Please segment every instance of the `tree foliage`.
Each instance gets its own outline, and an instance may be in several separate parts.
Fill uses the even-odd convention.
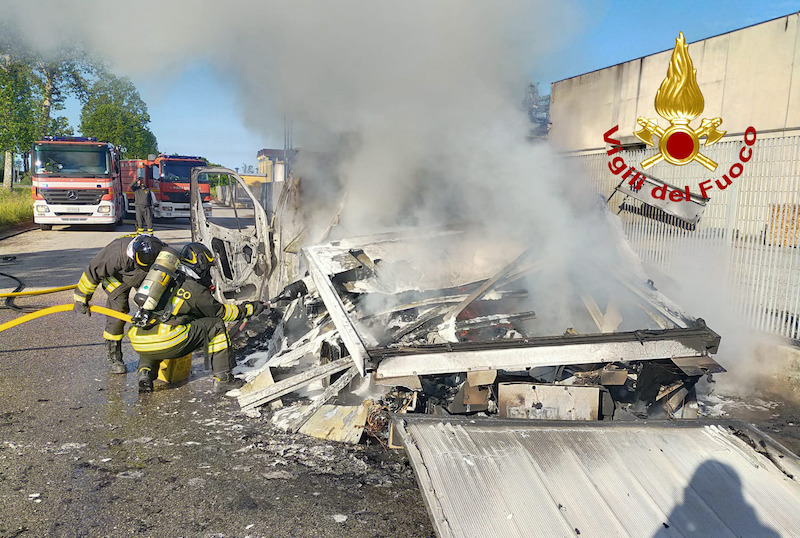
[[[66,117],[56,114],[65,108],[67,96],[75,96],[83,105],[80,129],[85,136],[95,136],[99,140],[111,142],[121,147],[123,156],[129,158],[144,157],[149,153],[157,153],[157,140],[148,127],[150,119],[147,108],[130,79],[113,76],[77,43],[43,53],[28,45],[16,29],[0,19],[0,153],[5,159],[5,175],[10,177],[12,154],[27,151],[35,140],[48,136],[70,136],[75,133]]]
[[[36,111],[36,85],[30,65],[30,58],[17,35],[0,20],[0,151],[3,155],[3,185],[10,190],[12,183],[14,153],[29,147],[35,137]]]
[[[36,135],[35,127],[36,121],[37,85],[31,66],[31,57],[16,35],[4,25],[0,24],[0,151],[20,151],[29,148]]]
[[[0,146],[1,150],[22,151],[27,150],[35,138],[36,101],[30,72],[24,64],[11,61],[0,64]]]
[[[45,128],[44,132],[49,136],[74,136],[74,129],[69,124],[68,118],[61,116],[49,119],[49,127]]]
[[[89,79],[99,71],[99,65],[78,44],[45,53],[37,51],[28,46],[15,29],[0,21],[0,90],[5,98],[0,103],[0,116],[4,121],[2,125],[11,128],[4,137],[0,133],[0,145],[2,150],[17,150],[28,147],[32,141],[50,135],[65,135],[73,132],[65,116],[53,116],[53,112],[63,111],[66,97],[73,95],[83,102],[88,98]],[[17,127],[21,120],[26,126],[20,131]]]
[[[100,140],[112,143],[120,147],[123,159],[144,158],[149,154],[157,154],[157,140],[149,128],[150,117],[146,106],[131,80],[126,77],[118,77],[104,71],[89,88],[88,96],[81,113],[80,131],[85,136],[93,136]]]
[[[39,136],[60,134],[52,131],[53,128],[64,131],[66,118],[62,117],[52,118],[52,112],[64,110],[64,104],[67,96],[71,94],[78,98],[81,103],[85,103],[89,94],[90,79],[102,70],[101,66],[90,58],[88,54],[79,46],[70,46],[51,53],[47,57],[37,56],[33,69],[40,87],[41,101],[41,107],[38,125]],[[67,130],[72,129],[66,124]]]

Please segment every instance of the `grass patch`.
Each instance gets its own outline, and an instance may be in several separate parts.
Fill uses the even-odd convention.
[[[0,230],[11,228],[26,222],[32,222],[33,218],[33,202],[30,188],[24,189],[14,189],[10,191],[4,188],[0,188]]]

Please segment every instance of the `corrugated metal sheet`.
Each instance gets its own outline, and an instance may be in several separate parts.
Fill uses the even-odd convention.
[[[439,536],[467,536],[565,536],[598,537],[621,536],[798,536],[800,532],[800,459],[748,426],[731,422],[698,423],[550,423],[492,420],[446,422],[430,417],[401,418],[395,421],[410,457]]]

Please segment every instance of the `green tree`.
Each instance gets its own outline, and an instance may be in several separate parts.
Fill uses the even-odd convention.
[[[3,186],[10,190],[12,183],[14,153],[27,150],[31,145],[35,136],[35,111],[36,103],[31,75],[25,64],[14,61],[9,55],[0,56],[0,147],[4,155],[4,163]]]
[[[58,116],[49,120],[49,127],[46,128],[44,132],[49,136],[74,136],[74,129],[70,126],[67,118],[63,116]]]
[[[29,148],[35,135],[36,85],[31,68],[31,57],[15,30],[6,23],[0,20],[0,151],[3,155],[3,186],[11,189],[14,157],[14,153]]]
[[[82,108],[80,130],[83,136],[92,136],[100,140],[112,143],[120,147],[122,157],[126,159],[137,158],[145,158],[149,154],[157,154],[157,140],[149,128],[150,117],[145,104],[132,82],[126,77],[117,77],[104,71],[89,88],[87,101]]]
[[[71,94],[77,97],[80,102],[85,104],[89,94],[90,78],[103,71],[98,63],[94,62],[84,50],[77,46],[63,48],[54,53],[50,53],[46,58],[41,56],[36,57],[33,67],[33,72],[36,77],[41,97],[41,109],[39,115],[37,138],[49,135],[58,135],[71,130],[65,117],[51,118],[52,112],[63,110],[66,97]]]

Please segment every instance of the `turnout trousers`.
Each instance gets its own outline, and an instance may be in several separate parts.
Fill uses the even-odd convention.
[[[103,287],[107,294],[107,298],[106,307],[113,310],[123,313],[129,313],[129,296],[131,287],[120,282],[115,277],[109,277],[102,281]],[[103,335],[104,339],[108,341],[116,341],[121,342],[124,335],[124,328],[125,322],[107,315],[105,329]]]
[[[153,210],[152,206],[135,206],[137,233],[141,234],[145,232],[151,234],[153,233]]]
[[[156,372],[161,360],[178,358],[198,349],[203,348],[215,374],[229,372],[235,365],[229,350],[229,339],[223,320],[216,317],[197,318],[188,324],[180,325],[159,324],[151,328],[132,327],[128,334],[134,349],[140,354],[139,369],[147,367]]]

